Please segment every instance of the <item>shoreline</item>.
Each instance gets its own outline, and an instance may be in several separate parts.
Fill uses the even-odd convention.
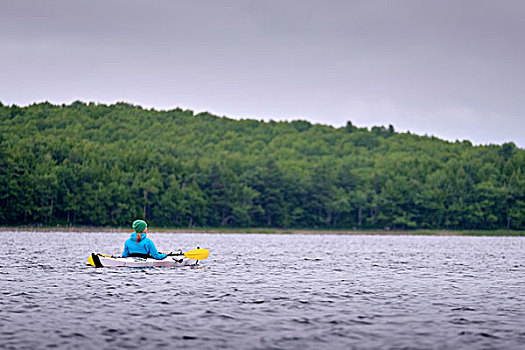
[[[367,235],[380,236],[385,235],[408,236],[490,236],[513,237],[525,237],[525,231],[501,230],[495,230],[491,231],[485,230],[383,230],[347,230],[343,229],[339,230],[321,229],[294,229],[250,228],[190,228],[186,229],[178,228],[167,228],[149,227],[150,233],[171,233],[175,234],[179,233],[226,234],[276,234],[299,235]],[[19,231],[34,232],[131,232],[131,228],[119,227],[72,226],[58,226],[54,227],[46,226],[0,226],[0,232],[15,232]]]

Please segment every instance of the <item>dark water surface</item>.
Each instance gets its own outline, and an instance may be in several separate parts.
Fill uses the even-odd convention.
[[[86,259],[91,252],[119,254],[128,235],[123,233],[56,233],[0,232],[0,348],[5,349],[156,349],[407,349],[525,349],[525,238],[389,236],[273,235],[239,234],[149,234],[160,250],[194,249],[198,246],[210,249],[210,257],[198,268],[95,268],[86,266]]]

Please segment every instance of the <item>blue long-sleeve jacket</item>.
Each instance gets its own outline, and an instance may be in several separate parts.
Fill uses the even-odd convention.
[[[167,254],[162,254],[158,252],[156,247],[152,240],[148,238],[146,233],[141,233],[141,239],[137,244],[137,233],[133,232],[130,236],[125,242],[124,250],[121,257],[128,257],[134,253],[147,254],[151,255],[154,259],[161,260],[166,258]]]

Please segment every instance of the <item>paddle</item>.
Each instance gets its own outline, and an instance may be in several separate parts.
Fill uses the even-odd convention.
[[[209,250],[200,248],[198,249],[192,250],[185,253],[184,254],[187,258],[195,260],[203,260],[207,258],[209,254]]]
[[[89,256],[87,260],[89,265],[96,267],[102,267],[101,263],[100,265],[100,260],[98,259],[98,255],[99,256],[110,258],[117,258],[118,256],[107,255],[98,253],[97,254],[93,253]]]

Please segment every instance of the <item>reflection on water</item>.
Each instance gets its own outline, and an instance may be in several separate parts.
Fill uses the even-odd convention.
[[[374,236],[268,235],[243,234],[149,234],[160,250],[190,250],[198,246],[210,249],[211,255],[199,268],[94,268],[86,265],[86,258],[92,252],[118,254],[128,233],[53,233],[1,232],[0,267],[0,346],[5,349],[84,348],[117,349],[185,348],[202,349],[376,349],[427,348],[440,349],[477,348],[522,349],[525,342],[525,238]]]

